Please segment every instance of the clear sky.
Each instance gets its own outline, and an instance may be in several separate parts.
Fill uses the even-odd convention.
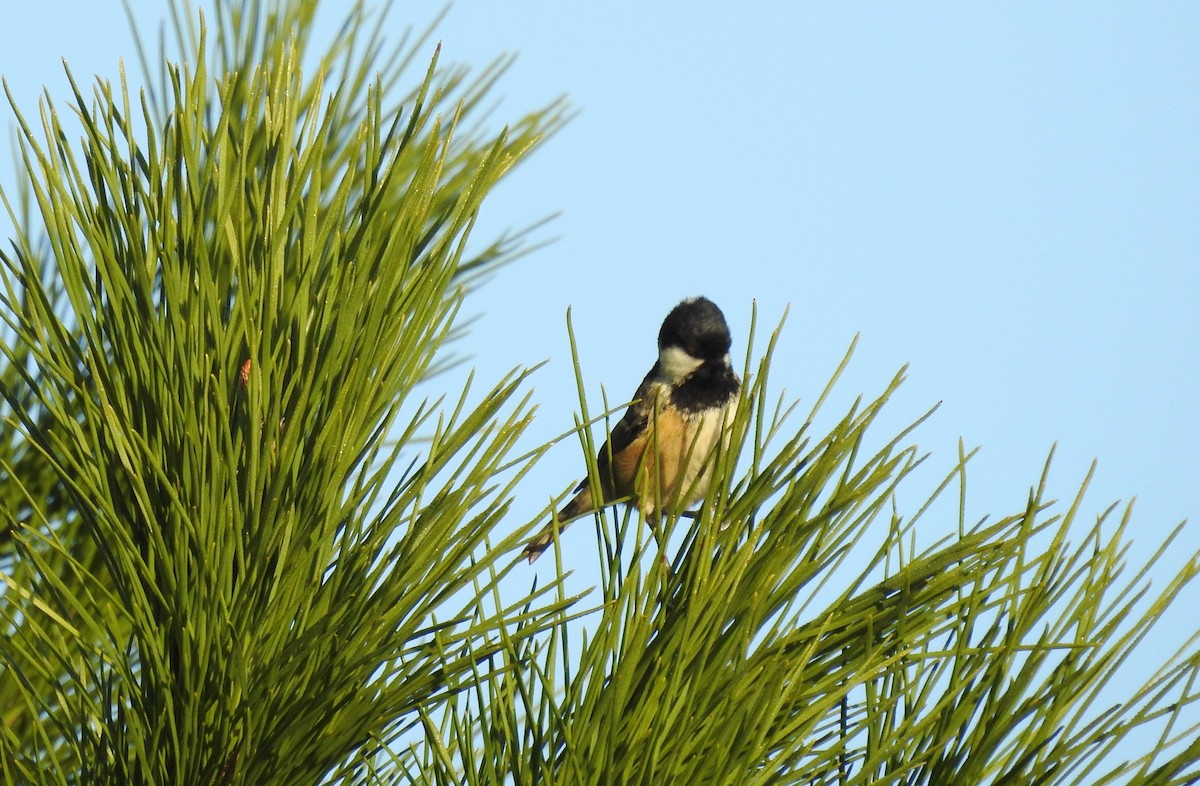
[[[477,239],[562,211],[548,232],[557,242],[498,274],[470,304],[480,320],[461,346],[486,381],[514,366],[551,360],[533,380],[540,409],[528,445],[569,429],[577,404],[563,315],[570,306],[586,373],[597,396],[602,383],[613,401],[627,399],[654,359],[656,330],[667,310],[685,295],[706,294],[730,318],[739,364],[754,300],[765,328],[792,309],[771,374],[808,407],[857,332],[862,342],[834,405],[880,390],[903,363],[911,363],[908,382],[892,406],[892,431],[940,400],[943,407],[915,438],[931,454],[929,471],[911,485],[914,502],[954,463],[958,439],[984,448],[970,470],[969,516],[1004,515],[1020,510],[1051,446],[1058,442],[1050,495],[1070,499],[1094,457],[1100,461],[1083,519],[1136,494],[1133,561],[1146,557],[1181,519],[1192,519],[1169,566],[1200,543],[1200,316],[1200,5],[1194,2],[776,3],[566,3],[458,3],[438,31],[444,61],[482,65],[504,51],[521,57],[499,86],[498,124],[566,93],[581,113],[493,195]],[[78,76],[115,76],[118,57],[135,58],[118,4],[44,0],[7,7],[0,31],[0,70],[29,114],[41,84],[63,97],[62,56]],[[568,439],[526,481],[518,511],[523,519],[580,476],[578,444]],[[591,524],[573,527],[565,542],[584,577],[596,553]],[[407,23],[427,24],[440,2],[397,3],[392,19],[398,35]],[[164,11],[159,3],[135,3],[150,30]],[[11,185],[11,162],[5,159],[0,174]]]

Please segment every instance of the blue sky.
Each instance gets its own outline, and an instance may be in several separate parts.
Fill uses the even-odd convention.
[[[791,394],[811,404],[856,333],[861,343],[834,404],[844,409],[857,393],[879,391],[902,364],[910,363],[909,380],[892,404],[893,431],[940,400],[942,408],[915,438],[933,456],[911,492],[916,502],[955,461],[958,439],[984,448],[970,469],[969,518],[1018,511],[1056,442],[1050,496],[1070,499],[1094,457],[1100,463],[1083,511],[1087,523],[1113,501],[1135,496],[1133,562],[1148,556],[1178,522],[1191,518],[1169,568],[1200,543],[1200,316],[1200,6],[1195,3],[769,3],[750,10],[731,3],[575,4],[543,2],[457,4],[439,29],[443,61],[483,65],[504,51],[521,55],[499,87],[498,124],[566,93],[581,113],[495,192],[477,231],[480,240],[562,210],[550,229],[558,241],[497,275],[470,304],[480,320],[461,347],[486,381],[514,366],[551,360],[533,379],[539,411],[529,444],[569,429],[577,404],[563,315],[570,306],[588,380],[616,401],[629,397],[653,360],[657,325],[684,295],[707,294],[725,310],[741,347],[754,301],[764,328],[792,309],[771,374]],[[8,8],[0,39],[0,70],[29,115],[41,84],[63,97],[62,56],[78,76],[115,76],[119,56],[135,63],[124,16],[111,4],[47,1]],[[583,463],[575,443],[567,440],[528,477],[520,501],[522,519],[578,478]],[[566,537],[584,577],[595,554],[591,524],[580,524]],[[442,4],[410,1],[396,7],[394,29],[431,20]],[[137,15],[153,28],[163,8],[145,3]],[[11,162],[4,159],[0,177],[12,184]],[[1176,632],[1196,628],[1190,613]]]
[[[503,117],[567,92],[582,113],[499,191],[488,219],[500,227],[560,209],[556,244],[499,275],[477,302],[484,313],[470,351],[501,369],[536,358],[553,361],[536,379],[545,436],[569,425],[575,403],[562,316],[571,305],[586,371],[614,397],[629,396],[652,360],[657,323],[682,295],[705,293],[725,308],[738,338],[745,338],[751,301],[769,324],[791,305],[786,334],[771,373],[791,393],[811,402],[855,332],[862,336],[843,398],[879,389],[901,364],[910,363],[909,381],[895,405],[896,425],[941,400],[943,407],[917,438],[932,456],[931,477],[953,462],[958,437],[983,448],[971,471],[971,506],[979,516],[1020,507],[1052,444],[1059,444],[1051,479],[1054,496],[1070,497],[1094,457],[1100,461],[1090,497],[1093,512],[1136,494],[1137,552],[1146,551],[1180,520],[1200,515],[1200,316],[1200,9],[1193,4],[939,4],[826,4],[824,11],[778,2],[763,10],[732,10],[728,4],[510,5],[507,10],[463,3],[453,8],[440,32],[445,58],[479,63],[495,52],[517,50],[521,57],[501,87]],[[577,460],[570,445],[561,451],[567,483]]]

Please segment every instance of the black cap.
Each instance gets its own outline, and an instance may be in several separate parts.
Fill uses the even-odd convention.
[[[664,321],[659,332],[658,345],[660,350],[669,347],[679,347],[693,357],[702,360],[714,360],[724,357],[731,347],[731,337],[723,314],[716,304],[704,297],[696,297],[684,300],[671,311]]]

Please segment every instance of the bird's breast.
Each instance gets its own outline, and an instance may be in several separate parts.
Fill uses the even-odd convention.
[[[622,494],[635,496],[638,508],[650,519],[663,509],[686,510],[707,493],[712,471],[712,457],[727,431],[737,405],[734,398],[725,405],[687,413],[671,405],[668,396],[657,397],[646,431],[621,457],[615,457],[617,477],[631,480],[629,487],[619,490]]]

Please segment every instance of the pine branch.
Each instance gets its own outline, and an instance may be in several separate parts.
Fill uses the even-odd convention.
[[[561,104],[532,113],[500,133],[466,129],[504,64],[469,84],[462,69],[443,70],[425,39],[387,56],[359,5],[313,75],[302,74],[314,1],[273,4],[219,5],[214,29],[181,2],[173,12],[184,61],[159,67],[141,50],[150,93],[99,80],[89,92],[68,72],[84,139],[74,146],[49,98],[36,127],[15,107],[31,211],[4,197],[20,233],[1,255],[2,311],[13,340],[5,349],[6,422],[14,435],[4,459],[4,591],[0,598],[0,694],[6,698],[0,754],[7,783],[290,783],[364,777],[380,744],[466,684],[484,655],[547,626],[570,601],[530,591],[519,604],[492,605],[471,592],[501,578],[491,567],[517,540],[493,536],[508,510],[513,485],[496,484],[532,412],[517,371],[475,401],[469,388],[454,408],[419,400],[415,388],[435,370],[472,276],[522,251],[521,238],[495,241],[478,257],[465,252],[469,233],[488,191],[565,119]],[[393,106],[405,68],[433,53],[418,85]]]

